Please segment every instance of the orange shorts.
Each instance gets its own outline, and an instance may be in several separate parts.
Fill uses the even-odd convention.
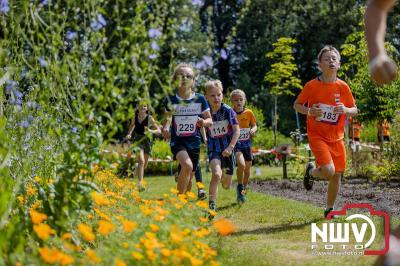
[[[323,140],[319,138],[309,138],[309,143],[312,153],[314,154],[317,165],[322,166],[333,162],[335,169],[336,173],[344,172],[346,165],[346,152],[344,142],[343,140],[336,142],[330,143]]]

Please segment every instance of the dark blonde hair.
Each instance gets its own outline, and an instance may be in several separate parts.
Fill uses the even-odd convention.
[[[332,51],[336,53],[338,56],[340,62],[341,57],[339,52],[336,48],[331,45],[327,45],[323,47],[320,51],[318,55],[318,62],[321,62],[322,57],[324,53]]]
[[[178,71],[183,68],[190,68],[192,71],[194,76],[195,74],[194,67],[191,65],[187,63],[181,63],[179,64],[178,64],[174,70],[173,74],[171,80],[172,78],[172,82],[175,82],[177,79]]]
[[[215,88],[217,88],[221,90],[221,92],[223,92],[223,88],[222,83],[220,80],[210,80],[205,83],[205,92],[207,93],[210,89]]]
[[[246,103],[247,101],[246,95],[244,91],[239,89],[236,89],[232,91],[230,95],[230,97],[231,101],[234,95],[238,95],[242,96],[245,100]]]

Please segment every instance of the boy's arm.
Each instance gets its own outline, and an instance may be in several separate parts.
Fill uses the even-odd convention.
[[[317,107],[313,106],[310,108],[300,103],[296,100],[293,106],[294,109],[298,112],[305,115],[316,117],[322,115],[322,109]]]
[[[386,30],[386,26],[387,14],[397,0],[370,0],[368,3],[364,18],[365,26],[365,32],[369,54],[369,69],[372,79],[379,85],[381,85],[389,82],[396,78],[397,72],[397,65],[388,57],[384,46],[384,42]]]
[[[162,127],[161,131],[165,139],[169,139],[171,137],[170,128],[171,123],[172,119],[172,112],[165,111],[165,118]]]
[[[201,127],[201,133],[203,140],[204,143],[207,144],[207,135],[205,129],[205,127]]]
[[[233,126],[232,124],[233,134],[231,141],[228,146],[222,153],[222,155],[226,157],[231,155],[234,148],[239,138],[240,132],[240,128],[238,124],[234,124]]]
[[[212,120],[211,114],[209,110],[206,111],[202,113],[204,114],[202,114],[204,118],[203,120],[203,118],[199,118],[198,122],[197,120],[197,125],[200,127],[208,127],[212,126],[213,123]]]

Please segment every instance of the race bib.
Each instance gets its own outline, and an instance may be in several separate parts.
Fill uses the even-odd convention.
[[[212,138],[218,138],[222,137],[227,134],[228,134],[228,128],[229,124],[228,120],[224,120],[222,121],[214,121],[212,126],[210,129],[211,134],[210,132]]]
[[[319,108],[323,109],[322,110],[322,115],[315,119],[318,121],[331,124],[337,124],[339,118],[339,114],[335,113],[334,114],[334,110],[335,106],[324,104],[319,104]]]
[[[239,141],[245,141],[250,139],[250,128],[241,128],[240,130]]]
[[[197,131],[197,129],[196,124],[198,120],[198,116],[176,116],[174,117],[175,121],[175,127],[176,135],[179,136],[192,136],[196,135]]]

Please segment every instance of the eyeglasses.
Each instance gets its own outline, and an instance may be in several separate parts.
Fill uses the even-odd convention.
[[[178,74],[177,76],[181,78],[190,79],[194,79],[194,76],[193,76],[189,74]]]

